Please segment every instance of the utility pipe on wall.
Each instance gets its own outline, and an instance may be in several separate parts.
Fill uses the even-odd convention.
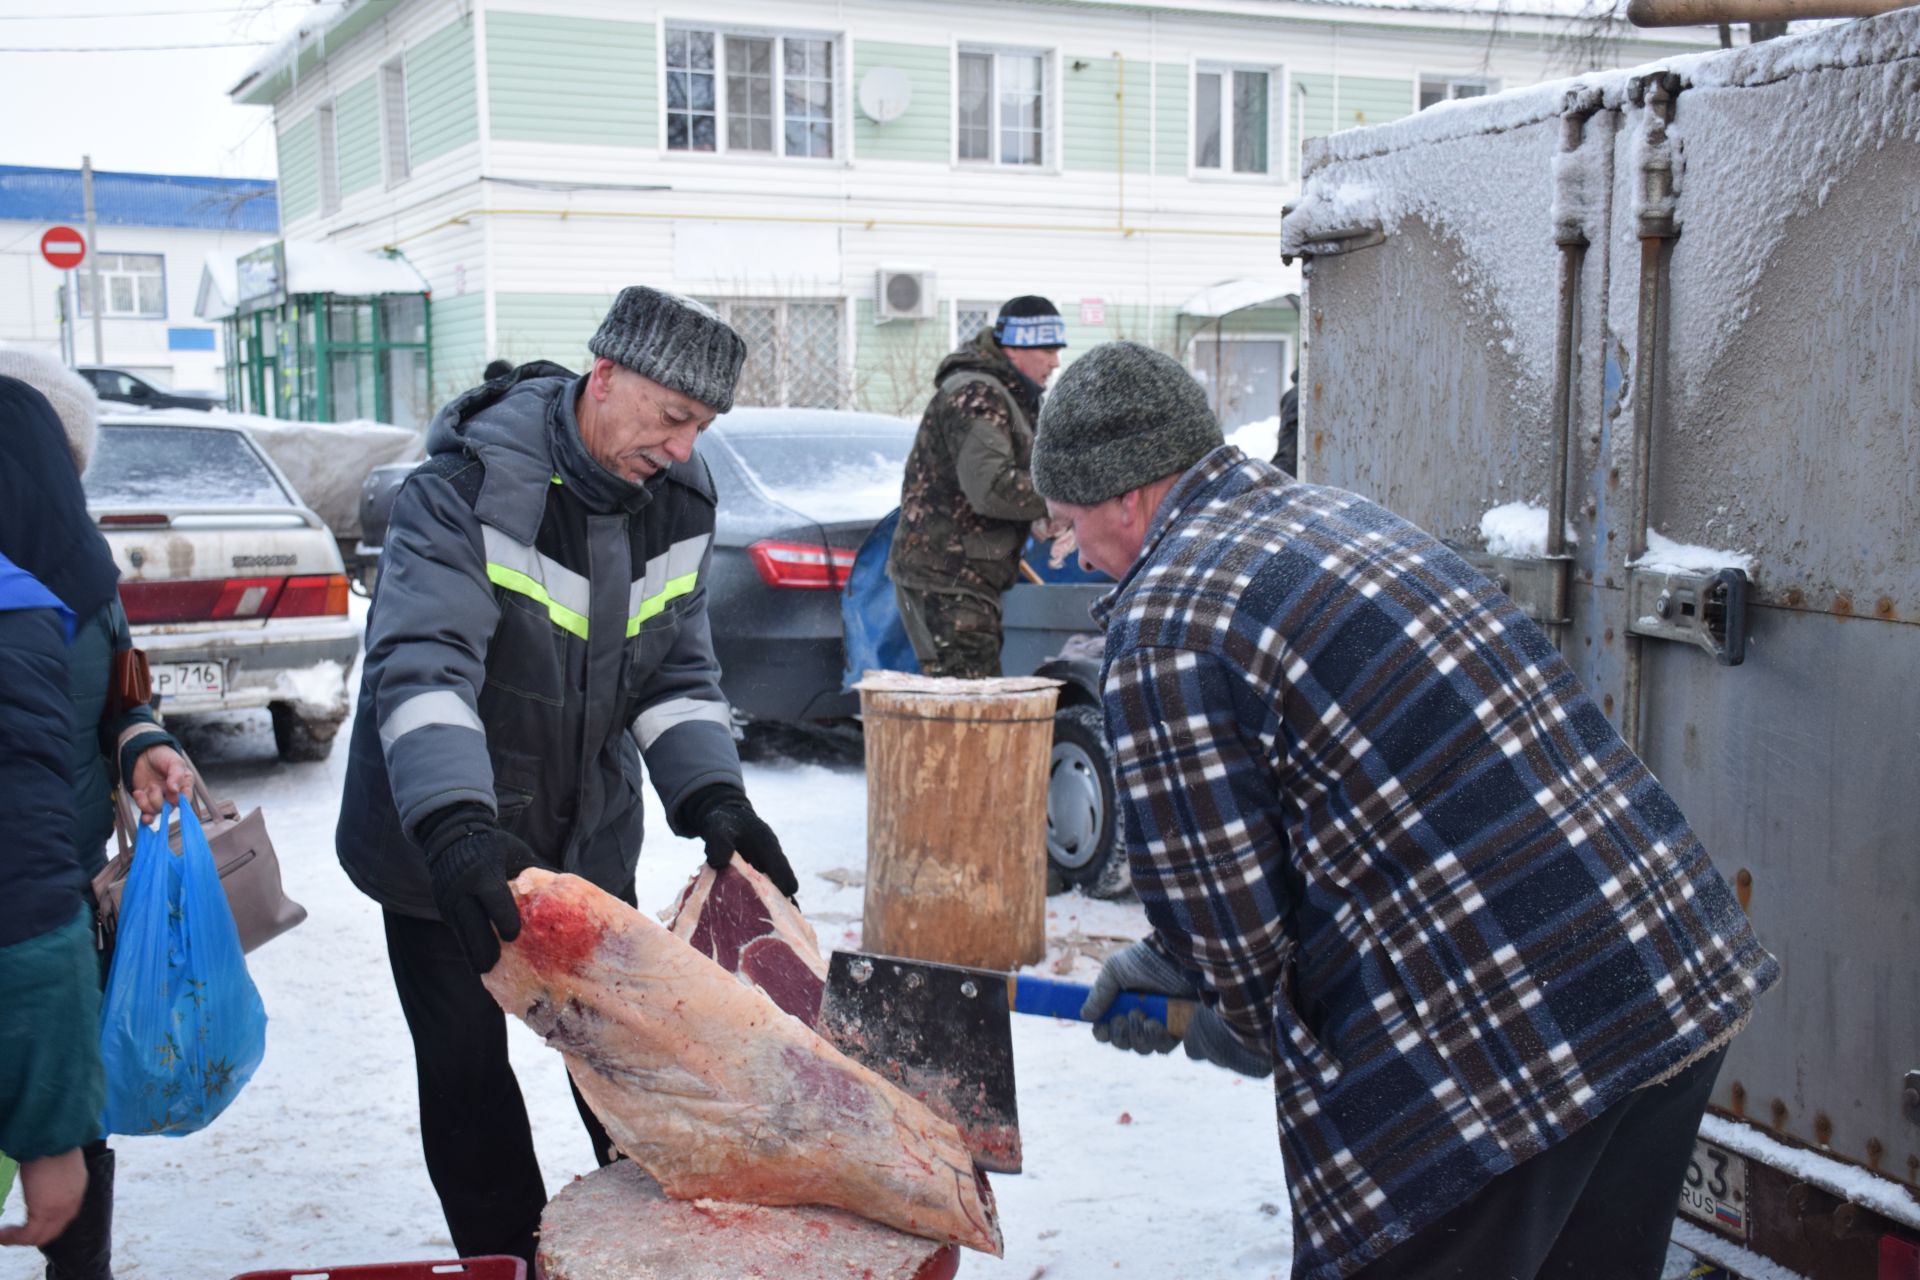
[[[1652,451],[1659,423],[1660,385],[1664,375],[1665,293],[1672,243],[1680,232],[1675,215],[1672,150],[1667,131],[1673,120],[1680,81],[1673,73],[1660,72],[1632,84],[1631,93],[1644,109],[1642,158],[1636,204],[1641,249],[1633,399],[1632,511],[1626,559],[1628,569],[1647,552],[1651,512]],[[1620,725],[1623,738],[1638,754],[1644,751],[1642,703],[1645,640],[1625,628],[1625,685]]]
[[[1630,0],[1626,10],[1630,22],[1639,27],[1662,27],[1739,22],[1777,22],[1874,16],[1912,5],[1917,0]]]

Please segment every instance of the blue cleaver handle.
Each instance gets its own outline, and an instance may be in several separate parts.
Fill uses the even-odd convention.
[[[1080,1009],[1092,991],[1087,985],[1024,975],[1013,975],[1008,978],[1014,1012],[1080,1021]],[[1099,1021],[1103,1022],[1138,1009],[1146,1016],[1165,1025],[1176,1036],[1183,1035],[1193,1008],[1193,1002],[1156,995],[1122,992]]]

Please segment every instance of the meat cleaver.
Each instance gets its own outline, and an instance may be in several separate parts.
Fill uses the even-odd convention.
[[[1077,1021],[1090,989],[1083,984],[896,957],[836,951],[832,954],[816,1031],[838,1049],[887,1078],[957,1126],[981,1169],[1018,1174],[1022,1160],[1012,1055],[1010,1011]],[[1123,992],[1100,1021],[1138,1009],[1183,1037],[1193,1010],[1192,1001]]]

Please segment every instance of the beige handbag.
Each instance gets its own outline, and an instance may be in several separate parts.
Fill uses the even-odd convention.
[[[193,778],[193,805],[201,821],[244,951],[250,951],[298,925],[307,917],[306,909],[284,894],[280,868],[259,807],[241,817],[234,802],[215,797],[190,759],[186,761]],[[141,819],[125,786],[114,788],[116,836],[119,852],[91,882],[99,907],[101,948],[111,950],[122,893],[132,864],[134,828]],[[172,826],[169,842],[176,853],[181,846],[177,823]]]

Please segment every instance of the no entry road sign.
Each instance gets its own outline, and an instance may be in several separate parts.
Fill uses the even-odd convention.
[[[56,269],[69,270],[78,266],[84,259],[86,252],[85,240],[79,231],[67,226],[55,226],[45,233],[40,242],[40,249],[45,260]]]

